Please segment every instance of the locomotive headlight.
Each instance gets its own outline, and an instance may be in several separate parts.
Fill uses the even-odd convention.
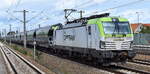
[[[105,48],[105,42],[101,41],[100,42],[100,48]]]
[[[131,49],[133,45],[133,41],[131,41],[130,43],[130,47]]]

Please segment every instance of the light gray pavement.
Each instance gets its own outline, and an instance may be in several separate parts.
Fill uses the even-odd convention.
[[[0,74],[9,74],[8,71],[7,66],[6,68],[6,64],[2,55],[1,51],[0,52]],[[0,49],[1,50],[1,47]]]

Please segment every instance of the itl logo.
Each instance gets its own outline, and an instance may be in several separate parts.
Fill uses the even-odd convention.
[[[72,41],[75,40],[75,36],[73,35],[67,35],[65,31],[64,36],[64,40],[68,40],[67,39]]]

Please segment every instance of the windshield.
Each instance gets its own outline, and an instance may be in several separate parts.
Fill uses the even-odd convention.
[[[105,34],[127,34],[131,33],[130,27],[128,22],[103,22],[103,25]]]

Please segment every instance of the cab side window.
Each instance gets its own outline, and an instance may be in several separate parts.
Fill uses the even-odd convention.
[[[88,34],[91,35],[91,26],[88,26]]]

